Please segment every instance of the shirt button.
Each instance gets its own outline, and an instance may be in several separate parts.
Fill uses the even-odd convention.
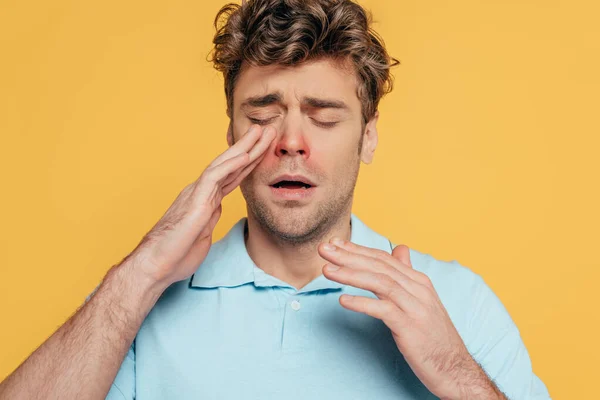
[[[296,311],[298,311],[301,307],[301,305],[299,301],[295,300],[294,299],[291,303],[291,308]]]

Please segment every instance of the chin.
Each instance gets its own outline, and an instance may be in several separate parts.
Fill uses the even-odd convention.
[[[262,206],[257,204],[249,205],[249,210],[253,215],[262,228],[272,235],[287,242],[294,243],[304,243],[310,241],[322,231],[323,223],[323,216],[318,215],[318,211],[312,210],[312,207],[306,205],[300,206],[293,201],[290,201],[283,204],[273,204],[267,205],[262,202]]]
[[[330,195],[325,197],[326,201],[318,198],[313,198],[309,201],[303,200],[295,200],[275,201],[267,194],[249,184],[241,184],[240,188],[247,204],[248,216],[253,218],[266,234],[285,243],[298,244],[313,242],[320,240],[336,223],[342,216],[345,210],[351,203],[352,195],[351,191],[342,196]]]
[[[314,225],[318,223],[318,219],[315,214],[315,212],[310,210],[309,207],[295,207],[291,205],[273,207],[272,214],[274,217],[274,223],[277,227],[279,231],[288,235],[297,236],[304,236],[314,229]]]

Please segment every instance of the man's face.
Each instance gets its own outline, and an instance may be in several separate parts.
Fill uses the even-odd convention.
[[[233,104],[233,123],[228,142],[237,141],[254,124],[273,127],[278,133],[262,160],[240,186],[249,210],[262,227],[272,234],[289,242],[300,243],[318,238],[350,210],[361,159],[370,163],[377,140],[375,127],[377,116],[364,126],[362,122],[361,104],[357,95],[357,80],[352,70],[328,60],[318,60],[292,67],[272,66],[243,68],[235,85]]]

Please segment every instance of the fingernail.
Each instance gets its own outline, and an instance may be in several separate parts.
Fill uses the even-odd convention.
[[[328,271],[332,271],[331,272],[339,270],[339,266],[334,265],[330,264],[329,264],[324,268]]]
[[[342,301],[351,302],[354,298],[354,296],[346,294],[344,294],[340,296],[340,297]]]
[[[327,243],[326,244],[325,243],[323,247],[324,249],[324,250],[328,251],[332,251],[332,252],[336,250],[336,247],[334,245]]]
[[[330,241],[335,245],[341,247],[344,245],[344,241],[340,238],[339,237],[335,237]]]

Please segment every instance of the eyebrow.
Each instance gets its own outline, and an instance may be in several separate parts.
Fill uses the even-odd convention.
[[[253,96],[246,99],[240,106],[242,109],[248,107],[264,107],[273,104],[278,103],[282,103],[282,97],[280,93],[271,93],[266,95],[260,96]]]
[[[258,96],[253,96],[246,99],[240,106],[243,109],[249,107],[265,107],[276,103],[283,104],[283,98],[280,92],[276,92]],[[321,109],[330,108],[336,109],[349,110],[349,106],[342,101],[330,99],[325,99],[313,97],[306,97],[302,99],[303,105],[313,108]]]
[[[310,107],[315,108],[330,108],[347,110],[350,108],[342,101],[335,100],[329,99],[321,99],[312,97],[308,97],[303,99],[303,103],[304,103]]]

